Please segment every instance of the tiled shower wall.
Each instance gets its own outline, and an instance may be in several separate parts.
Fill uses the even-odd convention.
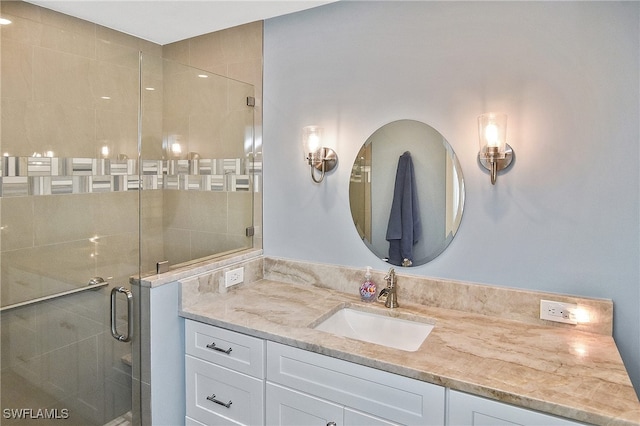
[[[253,248],[262,248],[262,190],[261,186],[262,142],[262,65],[263,22],[254,22],[225,30],[203,35],[163,46],[163,54],[165,58],[197,68],[204,69],[235,80],[250,83],[254,88],[255,105],[254,112],[254,148],[244,146],[244,152],[236,152],[237,145],[213,144],[218,149],[235,149],[231,152],[220,152],[213,158],[228,158],[232,156],[240,155],[253,160],[258,176],[251,199],[240,192],[230,194],[229,203],[229,228],[232,242],[240,237],[238,232],[244,232],[241,222],[247,221],[237,216],[243,207],[253,202],[253,220],[255,231],[253,242]],[[221,140],[224,136],[224,132],[220,133],[200,117],[191,117],[188,128],[189,134],[200,140]],[[191,199],[195,209],[200,207],[199,201]],[[201,148],[196,141],[192,150],[198,152]],[[242,96],[234,96],[237,101],[243,102]],[[234,122],[241,116],[235,115]]]
[[[253,143],[255,109],[248,105],[247,99],[256,97],[253,85],[227,78],[167,60],[163,62],[161,109],[147,108],[157,104],[158,90],[147,90],[157,86],[160,82],[143,78],[143,119],[145,124],[148,115],[151,122],[162,122],[161,138],[143,129],[143,158],[164,158],[162,229],[164,252],[146,261],[145,243],[158,239],[158,234],[142,226],[143,272],[154,269],[155,262],[166,260],[173,265],[227,251],[250,248],[254,239],[246,234],[246,228],[252,225],[252,200],[260,194],[261,162],[255,158]],[[174,145],[179,145],[182,159],[175,160]],[[170,189],[183,189],[183,191],[166,191]],[[143,198],[143,209],[147,201]],[[143,192],[144,197],[150,194]]]
[[[88,175],[86,161],[72,159],[96,159],[101,146],[108,140],[114,150],[130,158],[137,158],[138,120],[138,51],[160,56],[162,47],[100,26],[21,2],[4,0],[0,5],[2,15],[12,20],[13,24],[2,27],[1,112],[1,151],[3,155],[3,193],[0,199],[2,282],[1,293],[2,306],[86,284],[95,275],[110,280],[110,286],[127,285],[129,276],[138,272],[138,191],[100,191],[104,184]],[[115,341],[110,335],[108,301],[109,287],[2,312],[2,408],[69,408],[71,424],[101,424],[131,409],[131,369],[121,358],[131,352],[130,345]],[[3,423],[14,424],[12,420],[3,418]]]
[[[0,200],[2,283],[2,305],[87,282],[94,275],[107,277],[112,285],[128,285],[128,277],[137,273],[139,254],[146,262],[142,271],[153,268],[155,261],[170,257],[178,261],[230,247],[228,240],[216,239],[214,234],[239,235],[231,244],[252,244],[244,235],[244,225],[253,213],[257,220],[256,246],[260,246],[261,207],[260,182],[245,185],[246,163],[261,164],[261,103],[262,23],[256,23],[163,47],[103,27],[22,2],[1,1],[0,8],[14,23],[1,29],[2,69],[1,152],[7,156],[3,170],[4,178]],[[2,382],[37,385],[22,394],[2,391],[2,407],[27,408],[24,395],[42,395],[36,407],[59,406],[70,407],[81,424],[100,424],[127,409],[131,386],[128,367],[120,359],[131,349],[111,338],[108,331],[108,290],[97,290],[8,311],[2,314]],[[161,60],[163,56],[255,84],[256,148],[240,145],[231,151],[207,149],[231,136],[224,126],[213,126],[214,109],[198,115],[197,109],[171,111],[163,95],[172,91],[166,85],[170,74]],[[157,170],[188,168],[184,177],[161,176],[159,188],[199,189],[186,191],[144,190],[140,226],[144,233],[142,252],[138,253],[138,191],[129,191],[129,172],[139,166],[132,159],[137,159],[138,51],[143,51],[143,79],[146,88],[155,85],[164,89],[143,92],[143,158],[156,160]],[[157,162],[165,153],[163,143],[172,132],[188,139],[188,150],[201,155],[198,161]],[[206,172],[232,158],[239,161],[235,172],[216,177]],[[223,124],[246,120],[246,105],[232,104]],[[94,172],[93,166],[106,171],[105,161],[97,159],[104,144],[121,157],[109,160],[110,173]],[[32,176],[11,172],[9,164],[24,164],[27,175],[31,160]],[[244,103],[245,89],[240,89],[237,99]],[[232,86],[223,88],[227,95],[235,91]],[[45,174],[46,162],[56,162]],[[254,198],[255,211],[246,213]],[[204,57],[209,63],[197,62]]]

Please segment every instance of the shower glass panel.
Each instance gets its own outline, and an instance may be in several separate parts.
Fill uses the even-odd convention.
[[[0,29],[1,80],[0,93],[0,366],[0,424],[7,425],[45,424],[82,425],[149,424],[141,395],[141,353],[147,337],[140,334],[141,291],[134,278],[156,272],[156,263],[166,260],[173,266],[252,247],[253,201],[260,171],[254,160],[254,112],[247,99],[255,95],[251,85],[161,59],[131,46],[132,39],[83,21],[22,2],[1,2],[0,11],[19,25]],[[111,335],[110,290],[121,287],[133,290],[133,342],[116,341]],[[128,308],[126,297],[116,297],[116,330],[127,333]],[[44,34],[70,36],[50,44]]]
[[[65,46],[45,47],[38,40],[24,36],[32,30],[54,33],[58,21],[36,22],[19,13],[34,7],[17,2],[2,2],[2,15],[18,12],[12,18],[17,27],[2,29],[1,134],[0,240],[1,424],[6,425],[45,424],[82,425],[103,425],[130,412],[132,407],[131,344],[113,340],[110,331],[109,295],[112,287],[129,286],[129,277],[139,275],[139,216],[137,156],[138,151],[139,55],[137,49],[123,49],[116,54],[116,47],[95,39],[95,31],[89,24],[79,23],[74,29],[78,47],[94,44],[111,49],[110,54],[95,55],[95,49],[69,51]],[[118,328],[126,331],[126,300],[118,300]]]
[[[156,274],[158,262],[167,261],[170,267],[182,266],[214,256],[252,247],[253,200],[258,172],[253,158],[254,144],[254,111],[251,102],[255,92],[252,85],[167,60],[144,56],[142,62],[142,132],[141,163],[142,167],[141,216],[141,270],[143,275]]]

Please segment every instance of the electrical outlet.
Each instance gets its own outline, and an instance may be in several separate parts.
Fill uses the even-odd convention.
[[[540,319],[571,324],[577,324],[576,313],[577,309],[577,305],[575,304],[560,302],[545,300],[540,300]]]
[[[230,287],[237,284],[242,283],[244,279],[244,267],[241,267],[225,272],[225,287]]]

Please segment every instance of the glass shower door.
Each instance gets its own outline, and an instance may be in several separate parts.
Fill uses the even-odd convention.
[[[98,58],[90,51],[85,55],[80,52],[43,46],[24,36],[30,28],[42,28],[44,24],[21,17],[22,2],[2,2],[2,14],[17,12],[12,18],[24,30],[2,29],[1,140],[0,234],[1,424],[7,425],[46,424],[77,425],[103,425],[120,416],[130,416],[132,398],[131,367],[131,343],[114,340],[110,328],[110,289],[117,287],[129,287],[129,277],[139,274],[139,205],[137,185],[139,78],[138,52]],[[118,330],[126,330],[127,308],[125,298],[117,298]]]

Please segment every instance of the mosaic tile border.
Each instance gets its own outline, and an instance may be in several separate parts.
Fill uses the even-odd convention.
[[[236,192],[258,191],[262,163],[243,158],[223,159],[163,160],[120,160],[88,158],[21,157],[1,157],[0,197],[10,197],[108,192],[158,189]],[[139,167],[140,161],[142,165],[141,173]]]

